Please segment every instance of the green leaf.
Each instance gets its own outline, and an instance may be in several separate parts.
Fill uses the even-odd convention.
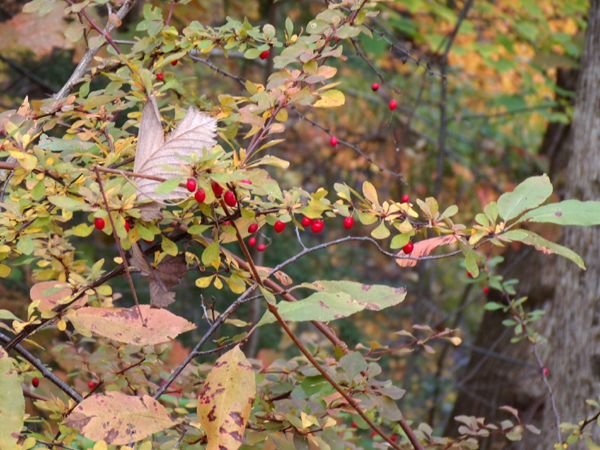
[[[351,380],[362,372],[367,370],[367,363],[362,354],[358,352],[349,352],[340,359],[339,363],[342,368],[346,373]]]
[[[477,261],[477,253],[470,248],[471,247],[466,247],[463,251],[465,255],[465,267],[468,272],[470,272],[473,278],[477,278],[480,272],[479,267]]]
[[[21,378],[17,369],[14,359],[10,358],[4,349],[0,346],[0,418],[0,449],[12,449],[17,448],[17,438],[24,424],[25,404],[21,384]]]
[[[212,266],[218,268],[220,264],[220,250],[218,242],[213,242],[207,246],[204,250],[201,256],[201,260],[204,266]]]
[[[405,233],[394,236],[391,241],[390,246],[391,249],[398,249],[404,247],[409,241],[411,236],[407,233]]]
[[[169,194],[174,191],[178,187],[181,180],[178,178],[172,178],[158,184],[155,190],[156,195],[157,194],[164,195]]]
[[[51,203],[60,208],[67,211],[86,211],[90,208],[82,201],[78,199],[61,195],[55,195],[53,196],[49,196],[48,199]]]
[[[600,201],[595,201],[566,200],[558,203],[548,204],[527,212],[521,217],[520,221],[544,223],[552,223],[560,225],[566,225],[587,226],[600,225]]]
[[[18,240],[16,247],[19,251],[25,255],[29,255],[33,252],[34,248],[34,241],[29,237],[22,237],[22,238]]]
[[[372,237],[379,240],[384,239],[390,236],[390,233],[389,229],[385,226],[385,222],[383,220],[371,233]]]
[[[178,248],[176,243],[167,238],[163,236],[161,243],[161,247],[164,252],[171,256],[177,256],[178,254]]]
[[[528,210],[536,207],[542,204],[552,193],[553,189],[548,176],[544,174],[541,176],[531,177],[525,180],[521,183],[511,192],[505,193],[497,201],[499,215],[506,221],[513,219]]]
[[[525,230],[511,230],[502,234],[502,238],[512,241],[517,241],[532,246],[543,253],[550,254],[556,254],[564,257],[572,261],[579,267],[584,270],[586,269],[583,259],[575,252],[568,248],[547,240],[544,238],[531,231]]]
[[[284,320],[297,322],[315,320],[325,322],[350,316],[365,309],[374,311],[378,311],[399,304],[404,300],[406,293],[405,288],[394,288],[382,285],[369,285],[348,281],[326,281],[322,280],[300,285],[300,287],[312,289],[317,291],[306,298],[295,302],[282,302],[278,304],[278,311]],[[272,323],[276,320],[271,313],[267,312],[260,321],[259,325]]]
[[[494,311],[499,310],[504,308],[504,305],[494,302],[489,302],[484,305],[484,309],[490,311]]]

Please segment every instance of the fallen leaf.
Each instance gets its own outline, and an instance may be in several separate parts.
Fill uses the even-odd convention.
[[[198,396],[198,404],[197,413],[201,424],[207,435],[208,443],[206,450],[218,450],[222,449],[235,450],[241,446],[244,434],[256,392],[255,375],[250,364],[241,350],[236,346],[218,359],[207,377],[204,385]]]
[[[21,378],[16,367],[16,361],[8,356],[4,349],[0,346],[0,418],[0,449],[10,449],[17,448],[17,440],[24,422],[25,408],[25,404],[21,384]]]
[[[95,441],[103,440],[109,444],[120,445],[139,441],[153,434],[175,425],[162,405],[146,394],[140,397],[127,395],[120,392],[109,392],[105,394],[94,394],[83,400],[69,415],[65,421],[66,425],[76,429],[84,436]]]
[[[94,334],[124,343],[136,345],[153,345],[170,342],[178,335],[195,328],[194,324],[164,309],[153,308],[148,305],[139,305],[143,317],[139,316],[138,307],[121,308],[86,307],[75,310],[71,310],[67,313],[66,317],[80,333],[87,335]]]
[[[436,248],[456,242],[459,238],[455,235],[448,235],[446,236],[436,237],[420,241],[415,243],[413,251],[410,255],[406,255],[401,251],[396,254],[401,257],[395,259],[397,265],[401,267],[412,267],[416,266],[418,261],[415,259],[409,259],[408,256],[412,258],[417,258],[430,255]],[[406,256],[406,258],[402,258],[402,256]]]

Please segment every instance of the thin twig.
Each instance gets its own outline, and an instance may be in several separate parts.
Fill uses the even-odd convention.
[[[95,167],[95,172],[105,207],[112,229],[113,236],[118,249],[119,254],[121,258],[127,280],[142,324],[145,325],[145,321],[143,317],[137,293],[130,271],[130,267],[128,263],[127,256],[121,245],[119,237],[117,233],[115,224],[111,214],[108,202],[104,188],[99,168]]]

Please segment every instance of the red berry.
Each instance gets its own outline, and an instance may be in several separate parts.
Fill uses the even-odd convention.
[[[219,183],[213,181],[212,183],[211,181],[211,187],[214,194],[217,198],[220,198],[223,193],[224,189]]]
[[[232,226],[233,224],[234,223],[230,220],[227,220],[223,222],[223,226]]]
[[[239,181],[241,182],[240,183],[251,185],[254,183],[251,180],[247,179],[243,179]]]
[[[31,383],[34,388],[37,388],[39,385],[40,381],[38,377],[34,377],[33,379],[32,377]]]
[[[371,431],[370,436],[372,438],[373,438],[379,435],[378,434],[376,431]]]
[[[227,205],[233,208],[237,205],[237,199],[234,192],[232,191],[226,191],[224,195],[224,200]]]
[[[97,386],[98,385],[96,381],[92,380],[89,380],[87,383],[89,390],[94,390]]]
[[[270,50],[265,50],[261,52],[259,56],[261,60],[265,60],[269,58],[270,56]]]
[[[490,290],[491,289],[487,286],[486,285],[483,289],[483,291],[484,295],[488,295]]]
[[[404,203],[408,203],[410,201],[410,197],[406,194],[404,194],[401,198],[401,202]]]
[[[466,273],[468,278],[472,279],[473,278],[473,274],[469,271],[467,271],[467,273]]]
[[[390,111],[394,111],[397,108],[398,104],[396,100],[395,99],[391,99],[388,104],[388,107]]]
[[[357,426],[356,422],[352,421],[350,426],[353,428],[358,428],[358,424]]]
[[[351,216],[347,216],[349,217],[345,217],[343,221],[343,227],[348,230],[349,230],[353,227],[354,223],[354,218]]]
[[[371,87],[372,91],[376,92],[377,91],[379,90],[380,86],[380,84],[376,82],[372,83]]]
[[[303,227],[307,227],[311,225],[313,220],[305,216],[301,219],[301,224]]]
[[[165,76],[163,72],[160,72],[156,73],[156,79],[161,82],[164,82],[165,78]]]
[[[186,187],[189,192],[195,192],[197,187],[197,183],[195,179],[192,178],[188,178],[186,182]]]
[[[256,250],[259,252],[263,252],[265,251],[267,247],[266,245],[261,243],[257,245]]]
[[[391,441],[395,443],[396,441],[397,443],[398,436],[399,435],[393,434],[390,438]]]
[[[321,219],[317,219],[312,222],[311,227],[312,232],[316,233],[320,233],[324,228],[324,221]]]
[[[104,219],[102,218],[95,218],[94,221],[94,225],[97,230],[102,230],[104,229],[106,224]]]
[[[408,242],[403,248],[403,252],[406,254],[410,254],[412,253],[414,248],[414,244],[412,242]]]
[[[130,221],[126,219],[124,227],[127,232],[132,228],[132,225]]]
[[[550,369],[547,367],[543,367],[542,371],[542,375],[546,378],[548,378],[550,375]]]
[[[282,222],[281,220],[277,220],[274,224],[273,226],[276,233],[280,233],[284,231],[286,227],[286,223]]]
[[[329,142],[330,146],[335,148],[336,147],[338,143],[338,140],[335,135],[334,137],[333,134],[330,138]]]
[[[169,63],[173,66],[176,66],[178,64],[178,60],[174,60]]]
[[[206,192],[201,188],[197,190],[194,195],[195,200],[199,203],[203,203],[205,201],[206,197]]]
[[[253,223],[248,226],[248,232],[251,233],[256,233],[256,232],[258,229],[258,225],[257,223]]]
[[[248,239],[247,244],[250,247],[254,247],[256,245],[257,241],[256,237],[253,236]]]

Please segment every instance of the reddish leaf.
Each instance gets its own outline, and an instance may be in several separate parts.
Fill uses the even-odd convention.
[[[414,243],[414,247],[410,255],[411,258],[416,258],[430,255],[436,248],[456,242],[459,238],[455,235],[448,235],[446,236],[437,237],[424,240]],[[415,267],[418,261],[414,259],[411,259],[401,251],[397,255],[401,257],[396,259],[396,263],[401,267]],[[401,256],[407,256],[404,258]]]

